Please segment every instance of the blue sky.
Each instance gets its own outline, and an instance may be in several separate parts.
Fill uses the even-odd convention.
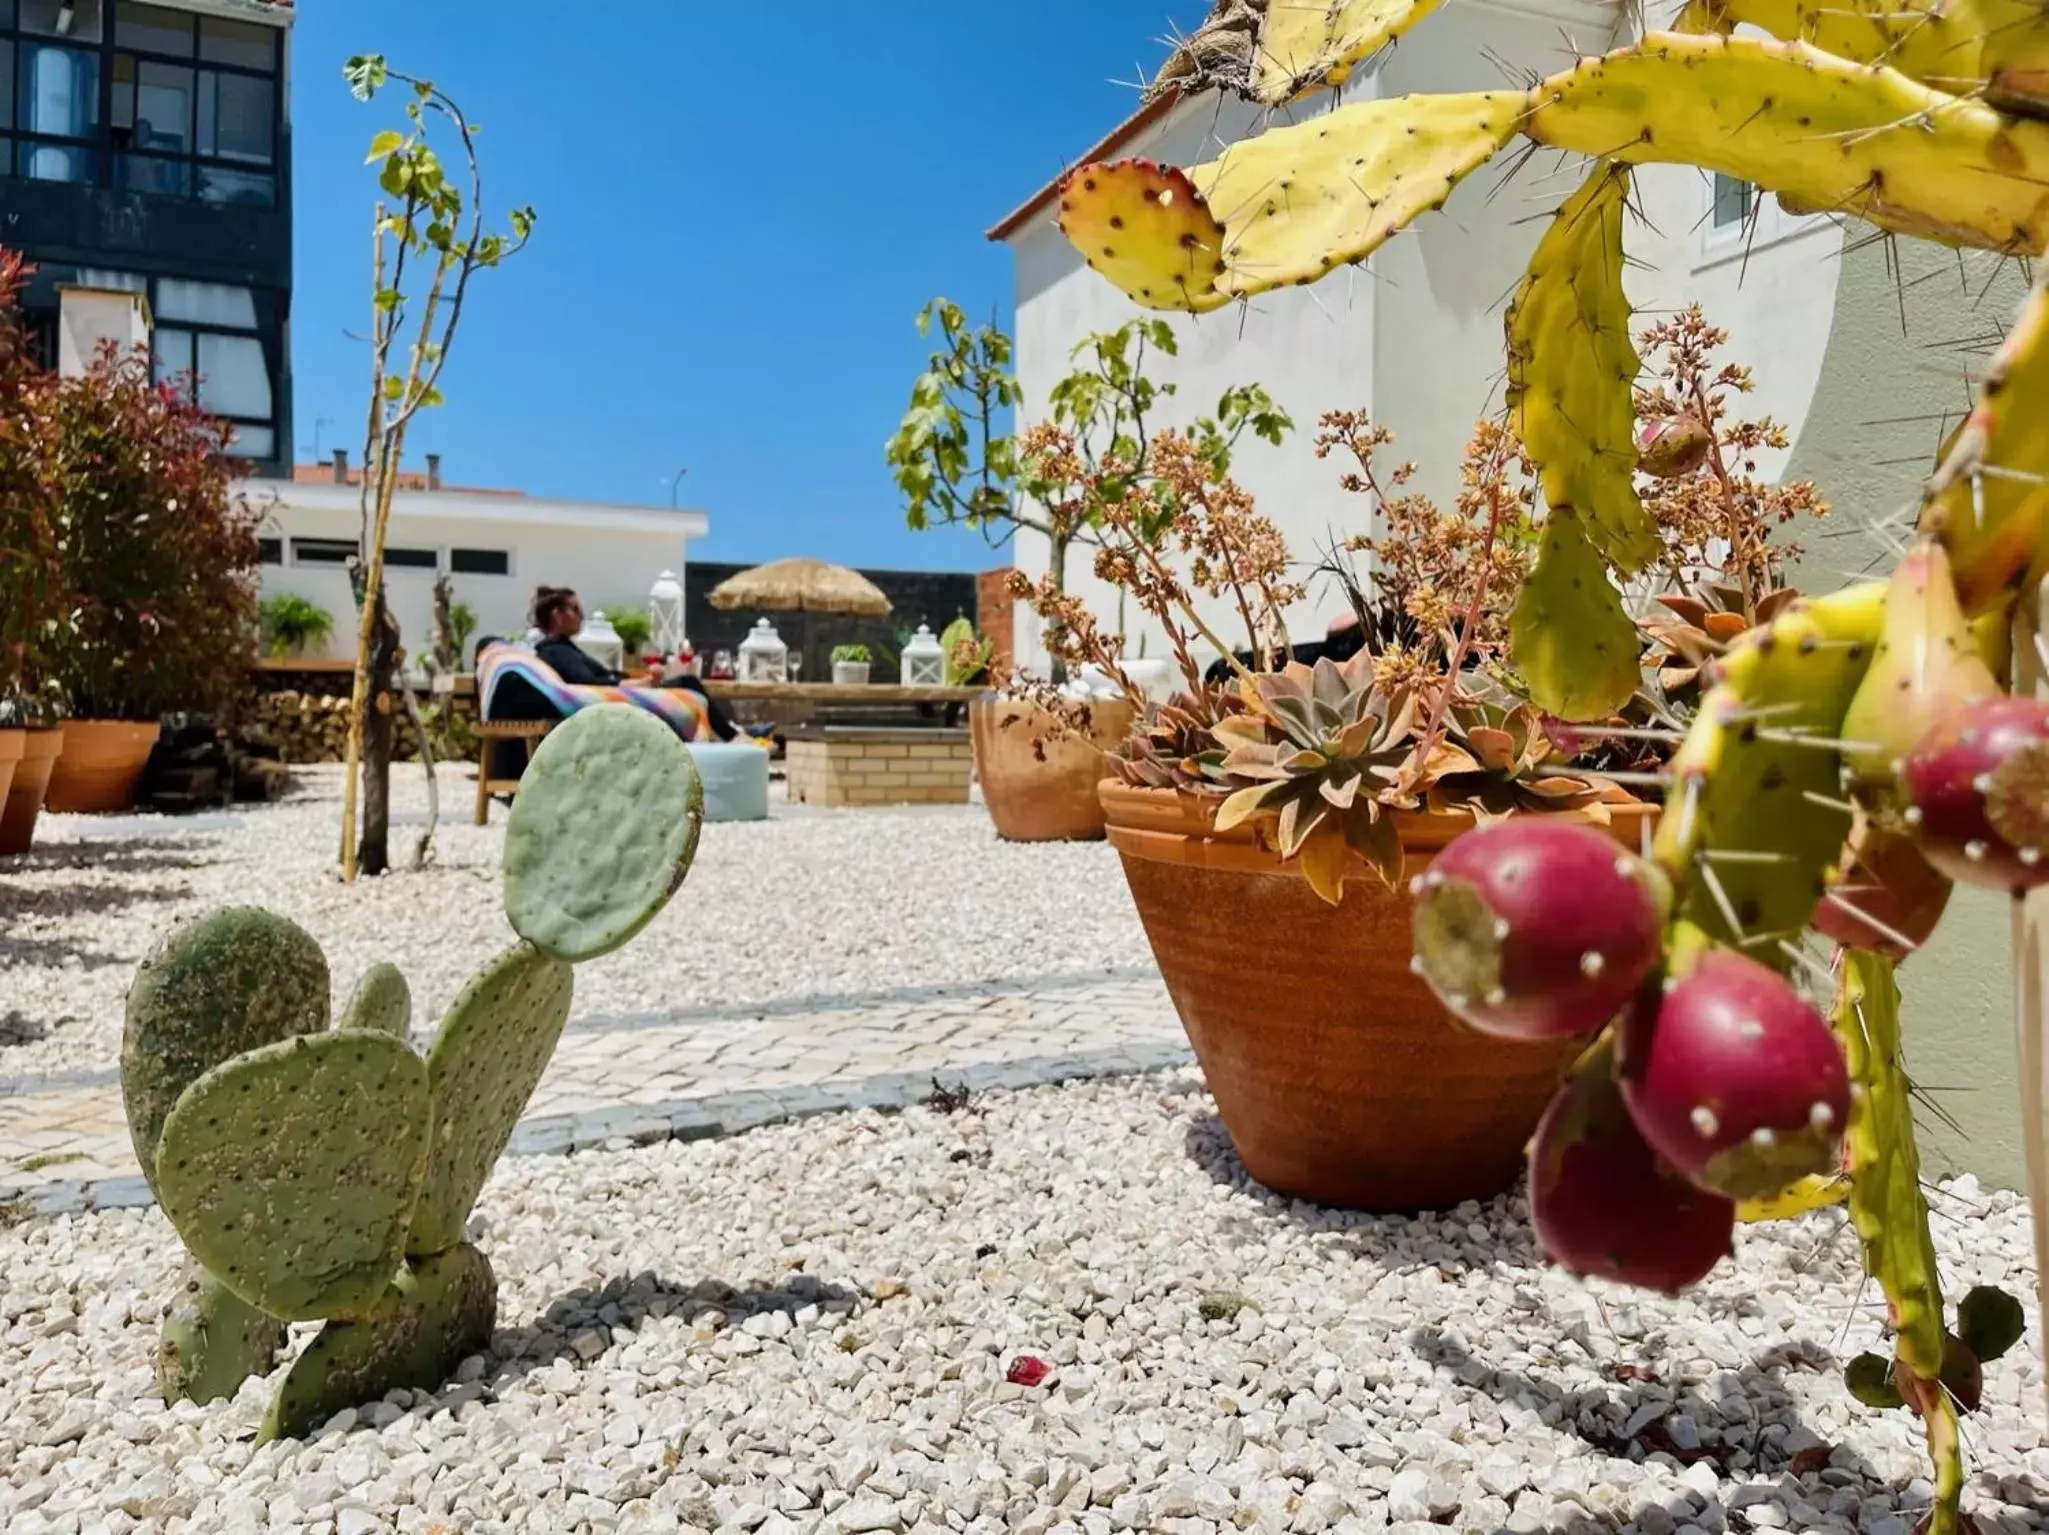
[[[414,426],[409,459],[438,450],[449,479],[596,500],[667,504],[669,478],[686,465],[680,499],[710,513],[713,536],[692,551],[704,559],[757,560],[799,553],[874,567],[975,569],[1001,562],[973,534],[908,531],[881,453],[929,348],[912,324],[923,302],[940,292],[1009,326],[1011,261],[983,231],[1136,106],[1129,82],[1158,63],[1169,22],[1190,28],[1209,7],[1201,0],[903,0],[877,8],[814,0],[748,6],[645,0],[590,7],[535,0],[353,0],[302,5],[294,46],[297,283],[294,304],[295,436],[301,459],[361,445],[372,174],[361,163],[373,132],[399,123],[400,97],[355,103],[340,76],[348,54],[381,51],[395,67],[436,80],[480,123],[487,203],[533,203],[541,221],[531,249],[478,283],[444,382],[449,403]]]

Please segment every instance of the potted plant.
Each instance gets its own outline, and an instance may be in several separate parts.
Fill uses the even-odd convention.
[[[1381,475],[1374,457],[1389,437],[1360,414],[1326,416],[1316,449],[1355,460],[1345,484],[1369,497],[1384,535],[1347,544],[1374,556],[1378,586],[1369,598],[1352,582],[1363,647],[1347,661],[1293,662],[1281,613],[1302,596],[1282,535],[1186,438],[1158,439],[1151,474],[1175,500],[1167,539],[1148,535],[1151,488],[1124,489],[1097,508],[1106,549],[1098,564],[1168,631],[1182,686],[1171,703],[1146,706],[1137,683],[1126,682],[1143,722],[1111,755],[1100,799],[1151,946],[1243,1162],[1257,1180],[1292,1196],[1368,1210],[1434,1207],[1498,1193],[1516,1177],[1529,1136],[1579,1047],[1574,1041],[1506,1042],[1458,1027],[1408,961],[1414,881],[1461,831],[1509,816],[1548,816],[1603,829],[1630,863],[1657,806],[1629,792],[1636,774],[1607,764],[1619,739],[1632,765],[1680,734],[1675,727],[1608,722],[1571,733],[1530,706],[1506,662],[1508,613],[1538,546],[1533,477],[1520,446],[1501,423],[1482,422],[1466,453],[1455,511],[1410,490],[1408,468]],[[1070,659],[1119,673],[1114,648],[1064,596],[1018,578],[1019,593],[1073,636]],[[1683,534],[1700,526],[1713,497],[1677,484],[1662,501]],[[1204,597],[1238,617],[1246,647],[1235,651],[1202,618]],[[1042,435],[1026,451],[1047,471],[1065,450],[1059,434]],[[1226,657],[1229,681],[1207,681],[1197,649]],[[1080,496],[1100,493],[1069,459],[1065,473]],[[1253,984],[1260,975],[1288,975],[1285,988]]]
[[[1148,357],[1178,353],[1175,331],[1163,320],[1144,319],[1086,337],[1073,351],[1077,366],[1049,390],[1051,418],[1038,432],[1061,432],[1077,473],[1094,474],[1095,498],[1076,495],[1061,463],[1028,452],[1034,434],[999,436],[992,423],[1021,400],[1009,337],[992,326],[973,332],[956,305],[936,299],[918,319],[922,331],[937,321],[947,346],[933,354],[887,451],[913,529],[939,524],[968,526],[999,546],[1023,529],[1047,540],[1046,592],[1065,597],[1068,555],[1077,548],[1102,551],[1097,502],[1119,493],[1116,475],[1144,482],[1152,416],[1177,387],[1147,375]],[[1063,696],[1072,646],[1062,631],[1070,605],[1061,602],[1047,620],[1051,678],[1037,681],[1021,666],[996,676],[990,667],[995,648],[962,617],[943,636],[950,680],[987,680],[991,691],[968,708],[981,795],[1000,836],[1017,841],[1096,839],[1104,834],[1103,810],[1094,788],[1102,773],[1102,753],[1131,728],[1133,702],[1103,672],[1087,675],[1080,699]],[[1277,445],[1294,424],[1256,384],[1225,389],[1214,414],[1196,419],[1190,437],[1221,474],[1247,432]],[[1171,507],[1171,496],[1156,485],[1148,536],[1156,535]]]
[[[868,684],[872,657],[867,647],[861,644],[846,644],[835,647],[831,654],[833,683],[839,686],[862,686]]]
[[[653,633],[651,617],[645,608],[615,606],[602,609],[599,615],[608,621],[621,643],[624,656],[637,659],[645,654]]]
[[[39,664],[56,615],[67,607],[57,560],[57,517],[41,453],[42,425],[29,409],[29,385],[36,372],[23,343],[18,314],[19,293],[33,270],[15,253],[0,248],[0,855],[22,853],[29,847],[50,767],[62,740],[55,697],[40,682]]]
[[[31,424],[29,452],[43,478],[55,516],[54,570],[73,607],[37,660],[39,686],[59,703],[67,719],[44,805],[54,811],[113,811],[129,807],[166,711],[221,708],[246,677],[257,629],[258,520],[232,489],[239,465],[225,453],[221,425],[200,411],[184,387],[154,382],[146,350],[121,352],[109,342],[80,377],[33,374],[22,387],[22,418]]]
[[[259,624],[266,655],[273,661],[306,655],[308,651],[325,645],[333,630],[333,617],[315,602],[296,593],[276,593],[262,600],[259,610]]]

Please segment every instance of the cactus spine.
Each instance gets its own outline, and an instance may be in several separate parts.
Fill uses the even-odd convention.
[[[342,1409],[402,1386],[432,1388],[491,1339],[497,1290],[488,1258],[462,1239],[475,1201],[549,1061],[570,1008],[574,961],[617,947],[660,912],[688,870],[702,821],[702,789],[688,753],[660,721],[628,706],[607,705],[574,714],[537,751],[507,824],[507,909],[523,942],[491,962],[458,996],[424,1060],[406,1041],[411,995],[396,968],[380,964],[363,977],[335,1029],[327,1030],[328,970],[316,942],[280,917],[240,908],[213,913],[173,932],[141,967],[129,997],[122,1083],[139,1155],[190,1258],[162,1328],[157,1373],[165,1399],[216,1400],[274,1364],[289,1320],[324,1322],[279,1384],[259,1437],[302,1436]]]

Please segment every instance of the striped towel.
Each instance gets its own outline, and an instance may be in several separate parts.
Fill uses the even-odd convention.
[[[709,740],[712,736],[705,700],[690,690],[567,684],[530,650],[509,643],[488,646],[477,661],[480,718],[493,719],[492,704],[500,683],[507,677],[520,677],[564,717],[583,708],[602,703],[626,703],[662,718],[683,741]]]

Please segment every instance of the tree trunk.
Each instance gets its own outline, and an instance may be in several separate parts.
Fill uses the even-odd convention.
[[[390,868],[389,843],[390,775],[395,728],[395,713],[401,706],[395,695],[396,673],[402,658],[400,630],[379,592],[377,626],[371,661],[369,690],[363,726],[363,753],[361,766],[362,820],[357,855],[358,872],[381,876]]]
[[[1065,595],[1065,568],[1071,541],[1070,535],[1056,528],[1049,536],[1049,557],[1047,583],[1051,592],[1056,595]],[[1052,683],[1057,687],[1068,681],[1065,664],[1053,647],[1060,636],[1062,627],[1056,621],[1048,625],[1048,643],[1050,662],[1049,672]]]

